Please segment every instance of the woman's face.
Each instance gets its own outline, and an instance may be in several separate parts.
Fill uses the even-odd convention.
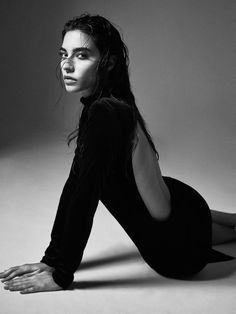
[[[90,95],[95,83],[96,77],[96,70],[98,62],[100,58],[100,54],[92,39],[86,34],[79,30],[73,30],[67,32],[64,37],[61,49],[60,48],[61,62],[61,69],[64,82],[67,92],[81,92],[81,95],[86,97]]]

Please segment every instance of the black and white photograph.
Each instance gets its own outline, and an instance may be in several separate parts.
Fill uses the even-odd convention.
[[[236,45],[236,2],[232,0],[119,0],[72,0],[67,1],[5,0],[0,2],[1,28],[0,179],[0,283],[0,314],[60,314],[69,313],[96,314],[231,314],[236,313],[236,69],[235,59]]]

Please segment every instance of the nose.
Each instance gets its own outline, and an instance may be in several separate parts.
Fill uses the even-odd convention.
[[[74,70],[74,65],[72,60],[68,58],[67,59],[63,61],[62,65],[62,69],[66,71],[67,73],[69,72],[73,72]]]

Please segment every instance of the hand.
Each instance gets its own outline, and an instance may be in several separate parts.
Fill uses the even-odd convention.
[[[55,283],[52,277],[52,271],[48,270],[39,270],[34,272],[26,274],[21,277],[5,282],[5,286],[4,289],[12,291],[20,291],[21,294],[35,293],[36,292],[51,291],[62,290],[62,287],[61,287]]]
[[[1,281],[5,283],[19,276],[25,276],[25,277],[31,274],[31,275],[35,273],[36,272],[41,272],[46,270],[49,271],[53,272],[54,268],[49,266],[44,263],[34,263],[32,264],[26,264],[19,266],[12,267],[0,273],[0,278],[4,278]]]

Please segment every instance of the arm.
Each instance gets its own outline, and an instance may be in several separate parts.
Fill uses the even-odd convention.
[[[73,168],[75,163],[77,162],[78,157],[78,151],[79,147],[77,146],[72,164],[69,175],[64,186],[60,199],[56,215],[51,233],[51,240],[49,245],[45,252],[45,254],[40,262],[48,265],[55,268],[57,265],[57,259],[60,251],[60,247],[62,235],[62,231],[64,227],[65,218],[67,213],[67,209],[69,202],[70,198],[72,197],[75,190],[77,181],[77,177],[74,172]],[[80,126],[78,138],[80,138],[81,131],[85,118],[87,114],[87,108],[85,107],[82,112],[80,120]]]
[[[51,233],[51,240],[49,245],[46,250],[44,255],[40,262],[48,265],[52,267],[56,268],[57,264],[57,260],[60,250],[61,239],[62,235],[62,231],[64,227],[64,224],[67,211],[67,207],[69,203],[70,198],[73,196],[74,191],[76,187],[76,178],[73,172],[72,168],[75,161],[76,155],[73,160],[72,167],[71,167],[69,176],[64,186],[60,199],[56,215]]]
[[[116,137],[119,136],[119,126],[113,116],[100,103],[92,105],[87,127],[82,139],[83,151],[74,158],[73,168],[63,190],[64,195],[61,197],[59,206],[52,233],[53,238],[49,247],[45,253],[48,252],[48,258],[51,254],[51,260],[56,268],[53,274],[53,279],[58,285],[64,288],[68,287],[73,280],[73,274],[80,264],[85,246],[92,228],[93,218],[99,201],[102,181],[112,159],[112,154],[115,153],[115,147]],[[41,260],[46,262],[47,255]]]

